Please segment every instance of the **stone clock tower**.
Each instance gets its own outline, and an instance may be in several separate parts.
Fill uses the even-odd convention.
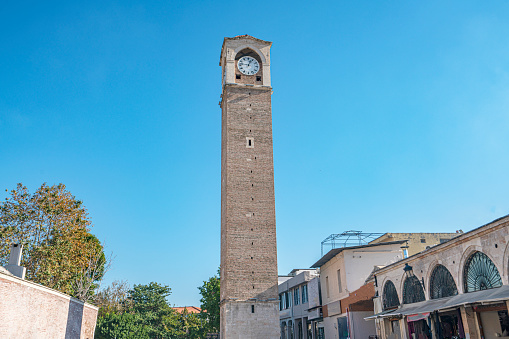
[[[271,100],[272,89],[270,79],[270,52],[271,42],[265,41],[246,35],[224,39],[219,63],[222,68],[222,94],[220,103],[222,110],[221,213],[221,291],[220,295],[221,323],[221,339],[241,338],[246,339],[274,339],[279,338],[279,319],[277,279],[277,260],[272,133]]]

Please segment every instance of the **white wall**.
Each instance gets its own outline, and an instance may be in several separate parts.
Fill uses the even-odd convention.
[[[356,290],[362,286],[367,278],[373,270],[374,266],[391,264],[401,260],[403,256],[400,244],[392,244],[392,245],[363,248],[345,251],[344,258],[346,269],[346,285],[349,291],[352,291]]]
[[[350,312],[350,324],[352,339],[367,339],[371,335],[376,335],[375,321],[372,320],[368,321],[364,320],[365,317],[372,316],[373,312],[364,311],[366,312]]]

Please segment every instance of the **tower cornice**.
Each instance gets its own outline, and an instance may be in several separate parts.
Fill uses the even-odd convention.
[[[271,41],[267,41],[260,39],[254,37],[246,34],[242,35],[240,35],[233,37],[226,37],[224,38],[221,50],[220,57],[219,65],[221,66],[221,62],[225,46],[227,42],[227,41],[238,40],[251,40],[253,41],[270,47],[273,43]]]

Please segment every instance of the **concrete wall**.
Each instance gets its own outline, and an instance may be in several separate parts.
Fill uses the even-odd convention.
[[[389,244],[374,247],[358,248],[350,250],[346,249],[341,252],[322,266],[320,272],[323,305],[326,305],[335,301],[348,297],[350,292],[357,290],[363,285],[375,266],[394,263],[402,258],[401,244]],[[341,282],[342,289],[339,292],[338,276],[336,271],[340,270]],[[327,279],[329,286],[329,296],[327,296]]]
[[[375,321],[366,322],[363,318],[373,315],[373,312],[364,311],[366,312],[350,312],[350,326],[351,330],[350,334],[352,339],[367,339],[371,335],[376,335]]]
[[[81,302],[64,294],[37,284],[8,275],[0,273],[0,338],[64,338],[68,339],[77,338],[92,339],[94,335],[98,308],[89,304]]]
[[[484,333],[484,339],[494,339],[499,338],[502,331],[501,328],[498,315],[498,312],[481,312],[480,317],[483,325]]]
[[[229,302],[221,304],[221,338],[244,339],[279,338],[280,334],[279,323],[279,306],[277,301],[272,302],[253,303],[249,302]],[[254,313],[252,307],[252,306],[254,306]]]
[[[389,244],[385,246],[370,247],[347,250],[344,251],[345,255],[344,260],[345,260],[346,276],[346,285],[349,292],[359,289],[363,285],[375,266],[386,265],[397,262],[403,258],[401,247],[401,244]]]

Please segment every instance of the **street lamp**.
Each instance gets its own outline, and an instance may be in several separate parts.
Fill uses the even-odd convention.
[[[413,271],[413,267],[411,266],[407,263],[405,263],[405,265],[403,269],[405,273],[406,278],[408,279],[414,277],[415,277],[415,275]],[[424,278],[422,276],[421,280],[418,280],[416,276],[417,281],[421,284],[423,289],[425,290]]]

